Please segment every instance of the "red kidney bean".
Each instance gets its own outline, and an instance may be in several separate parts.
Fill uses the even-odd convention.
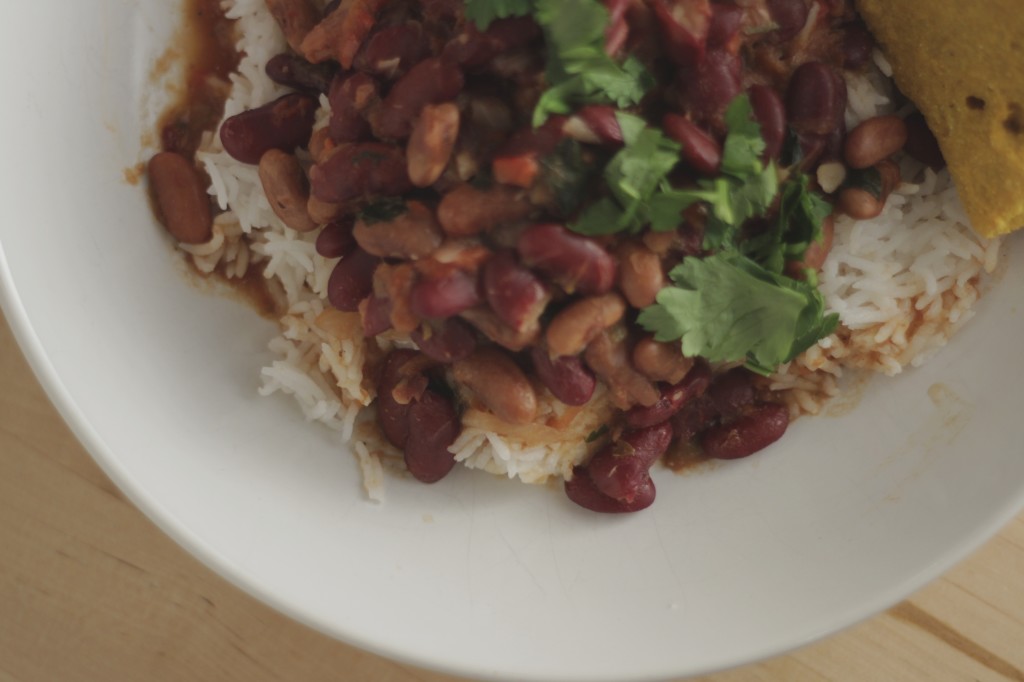
[[[670,421],[675,436],[680,442],[688,443],[694,439],[697,435],[713,425],[718,418],[718,414],[711,400],[705,395],[686,404]]]
[[[749,88],[748,93],[755,118],[761,126],[761,134],[766,144],[764,155],[765,159],[779,160],[785,140],[787,125],[785,107],[780,96],[772,88],[762,85],[754,85]]]
[[[663,119],[663,127],[667,135],[682,144],[681,158],[685,164],[702,175],[712,177],[719,174],[722,157],[722,149],[718,142],[710,135],[698,126],[680,115],[674,114],[666,114]]]
[[[681,92],[686,108],[694,115],[696,122],[715,126],[716,131],[723,132],[723,114],[728,106],[742,91],[742,62],[739,56],[722,50],[711,50],[696,68],[682,73]]]
[[[531,351],[534,370],[542,382],[555,397],[566,405],[581,406],[589,402],[596,387],[596,377],[584,364],[579,356],[562,356],[553,359],[542,346],[534,346]]]
[[[826,155],[828,145],[828,141],[825,136],[805,133],[797,133],[796,139],[800,152],[798,167],[802,172],[809,172],[816,168]]]
[[[330,0],[325,6],[323,10],[322,16],[325,17],[333,13],[340,5],[342,0]]]
[[[738,50],[741,38],[740,33],[745,10],[740,5],[720,3],[712,5],[712,15],[708,35],[708,47],[712,49],[722,49],[727,51],[734,52]]]
[[[426,56],[429,50],[428,39],[419,21],[409,21],[403,23],[382,27],[365,41],[356,56],[353,65],[356,70],[391,79],[403,73]]]
[[[544,273],[568,292],[587,295],[605,293],[613,289],[617,274],[617,266],[613,257],[597,242],[589,238],[574,234],[561,225],[553,224],[540,224],[529,227],[520,237],[517,248],[523,263]]]
[[[416,359],[418,355],[414,350],[399,349],[391,352],[384,360],[377,387],[376,412],[377,422],[383,434],[391,444],[400,449],[405,449],[409,433],[409,405],[398,402],[392,393],[400,382],[406,378],[403,370],[408,363]]]
[[[366,117],[369,110],[379,102],[378,84],[372,77],[362,72],[346,76],[339,76],[334,79],[329,89],[328,97],[331,105],[331,116],[328,127],[331,139],[337,143],[357,142],[369,136],[370,126]]]
[[[616,57],[626,44],[629,36],[629,25],[626,19],[626,14],[630,4],[630,0],[605,0],[605,5],[609,15],[609,22],[605,32],[605,52],[610,56]]]
[[[415,65],[407,74],[397,81],[383,101],[376,118],[371,121],[376,135],[382,138],[400,139],[409,135],[412,129],[413,122],[425,105],[452,101],[462,90],[464,83],[463,75],[458,67],[439,58],[429,58]]]
[[[370,255],[358,247],[336,264],[328,282],[328,299],[335,308],[348,312],[356,312],[361,301],[372,293],[373,273],[380,261],[377,257]]]
[[[773,22],[778,26],[775,36],[778,41],[785,42],[795,37],[806,25],[809,14],[809,8],[806,0],[767,0],[766,4]]]
[[[903,150],[915,159],[937,171],[945,167],[946,163],[938,142],[928,125],[922,113],[916,111],[905,119],[907,130],[907,140]]]
[[[371,294],[360,303],[359,308],[363,329],[364,337],[371,338],[387,331],[392,328],[392,304],[391,300]]]
[[[602,493],[597,489],[585,467],[575,467],[572,480],[565,482],[564,488],[569,499],[578,505],[591,511],[602,513],[628,513],[640,511],[648,507],[654,502],[656,495],[655,485],[648,474],[637,488],[632,500],[628,502],[617,500]]]
[[[712,12],[710,0],[653,0],[651,4],[669,56],[676,65],[683,67],[693,67],[702,61],[707,45]]]
[[[784,404],[764,404],[753,408],[731,422],[711,427],[700,435],[700,445],[707,456],[718,459],[737,459],[749,456],[765,448],[783,436],[789,424],[789,410]]]
[[[650,406],[636,406],[625,413],[625,423],[629,428],[638,429],[650,427],[667,421],[682,409],[685,404],[703,395],[711,382],[711,370],[706,362],[698,361],[680,383],[670,386],[662,386],[660,400]]]
[[[163,224],[171,235],[181,243],[197,244],[209,241],[212,233],[212,214],[209,197],[206,192],[206,186],[194,165],[185,157],[175,152],[160,152],[150,159],[147,170],[149,180]]]
[[[281,85],[311,94],[327,93],[337,70],[336,65],[329,63],[314,65],[295,55],[284,53],[272,57],[265,66],[265,72],[270,79]]]
[[[608,105],[588,105],[581,108],[576,114],[599,139],[606,144],[621,145],[624,141],[622,131],[617,116],[618,110]]]
[[[653,426],[639,429],[625,431],[619,438],[619,442],[628,446],[647,468],[651,467],[667,450],[673,438],[673,428],[669,422],[665,422]]]
[[[352,231],[354,223],[352,219],[337,221],[326,224],[317,237],[315,247],[318,254],[326,258],[339,258],[348,255],[356,246]]]
[[[405,463],[411,474],[418,480],[425,483],[434,483],[445,477],[455,466],[455,456],[449,450],[461,431],[461,424],[457,413],[451,401],[428,388],[419,399],[411,404],[408,411],[408,435],[404,450]]]
[[[595,487],[603,494],[625,503],[632,503],[643,491],[649,478],[649,470],[667,449],[672,439],[672,428],[667,422],[652,427],[623,433],[616,442],[601,449],[585,466]]]
[[[297,148],[305,146],[310,138],[318,105],[316,98],[300,94],[289,94],[261,107],[240,113],[225,120],[221,127],[220,138],[224,148],[231,156],[241,162],[256,165],[267,150],[276,149],[291,153]]]
[[[444,47],[442,57],[453,62],[469,68],[475,68],[484,65],[498,55],[527,45],[541,36],[540,27],[529,17],[511,17],[493,21],[485,31],[481,32],[472,24],[468,24],[462,32]]]
[[[534,273],[520,264],[513,251],[504,249],[490,259],[483,269],[482,278],[485,297],[491,308],[504,323],[518,331],[537,325],[538,320],[550,298],[547,288]]]
[[[411,333],[411,338],[416,344],[424,355],[444,364],[449,364],[469,357],[477,347],[477,337],[472,327],[465,322],[458,318],[451,318],[438,323],[429,323]]]
[[[790,126],[799,133],[808,133],[818,135],[827,135],[843,124],[847,98],[847,87],[845,81],[839,73],[828,65],[821,62],[808,62],[796,69],[791,78],[786,95],[786,110]]]
[[[412,189],[412,184],[408,177],[405,153],[401,148],[379,143],[342,144],[332,150],[327,159],[311,168],[310,177],[313,196],[322,201],[334,204],[343,204],[362,195],[391,196],[404,194]]]
[[[708,390],[708,396],[718,414],[725,420],[730,420],[744,408],[754,402],[755,394],[753,381],[755,376],[743,367],[736,367],[716,377]]]
[[[452,269],[444,275],[421,276],[413,286],[410,296],[410,307],[415,314],[424,319],[446,319],[478,305],[482,302],[478,292],[476,279],[462,270]]]
[[[867,28],[858,22],[844,27],[842,45],[843,67],[848,70],[859,71],[866,67],[871,62],[874,45],[874,41]]]
[[[495,20],[490,24],[484,34],[495,54],[506,52],[526,46],[540,38],[542,34],[539,26],[531,17],[511,17]]]

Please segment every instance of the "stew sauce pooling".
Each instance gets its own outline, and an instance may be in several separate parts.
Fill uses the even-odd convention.
[[[340,258],[329,281],[329,302],[339,310],[359,313],[367,337],[390,331],[409,337],[419,350],[393,350],[377,368],[377,419],[384,437],[403,452],[412,475],[428,483],[441,479],[456,463],[448,450],[460,433],[460,402],[466,397],[509,424],[531,424],[537,416],[538,391],[546,390],[568,406],[585,406],[602,383],[619,412],[605,434],[593,434],[597,451],[565,487],[570,499],[595,512],[630,512],[649,506],[656,494],[648,469],[675,443],[723,460],[749,456],[783,436],[790,412],[760,376],[834,329],[835,320],[823,317],[813,280],[831,245],[832,207],[859,218],[877,215],[900,175],[888,157],[902,148],[908,135],[900,119],[867,121],[849,136],[844,125],[847,92],[842,70],[866,68],[873,43],[845,0],[629,0],[540,2],[532,15],[496,18],[487,0],[337,1],[321,12],[308,0],[266,0],[292,48],[265,65],[268,76],[294,91],[276,101],[226,120],[219,131],[224,148],[237,160],[255,165],[272,209],[289,228],[317,233],[317,250],[327,258]],[[755,286],[800,293],[818,319],[799,339],[752,339],[745,368],[715,352],[683,353],[686,336],[663,330],[674,311],[664,293],[701,274],[732,272],[738,267],[754,273]],[[209,206],[199,206],[195,188],[205,186],[188,158],[191,147],[171,145],[150,163],[150,174],[168,229],[181,241],[201,241],[209,232]],[[599,18],[596,37],[578,34],[561,10]],[[331,103],[330,124],[317,129],[314,122],[322,93]],[[750,270],[763,252],[776,270]]]

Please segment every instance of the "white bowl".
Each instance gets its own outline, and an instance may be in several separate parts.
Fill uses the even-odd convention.
[[[224,576],[286,613],[352,644],[417,664],[480,678],[586,680],[652,679],[709,671],[778,653],[817,639],[891,605],[968,554],[1015,514],[1024,502],[1024,459],[1019,432],[1024,389],[1020,347],[1024,334],[1022,242],[1011,239],[1008,271],[978,306],[978,317],[926,368],[868,384],[859,403],[844,416],[800,420],[781,443],[759,457],[683,476],[658,472],[658,503],[647,512],[617,519],[586,513],[553,489],[528,487],[461,470],[435,487],[391,478],[386,506],[365,501],[355,460],[323,428],[306,424],[286,398],[256,398],[257,374],[274,327],[237,302],[201,293],[187,283],[165,236],[152,218],[144,191],[123,181],[121,171],[146,157],[139,140],[154,122],[148,71],[176,25],[174,2],[99,0],[86,3],[17,3],[7,7],[0,34],[5,149],[0,166],[0,292],[5,312],[46,389],[82,441],[123,490],[171,536]]]

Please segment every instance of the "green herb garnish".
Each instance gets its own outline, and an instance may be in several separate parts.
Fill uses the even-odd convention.
[[[465,14],[467,18],[475,23],[481,30],[485,30],[494,20],[516,16],[525,16],[531,14],[534,8],[534,0],[465,0]]]

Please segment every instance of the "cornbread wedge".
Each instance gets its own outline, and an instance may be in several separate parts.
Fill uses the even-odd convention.
[[[989,238],[1024,227],[1024,13],[1019,0],[987,0],[983,2],[961,2],[957,0],[857,0],[858,8],[893,66],[895,80],[904,93],[919,107],[939,141],[965,207],[978,233]]]

